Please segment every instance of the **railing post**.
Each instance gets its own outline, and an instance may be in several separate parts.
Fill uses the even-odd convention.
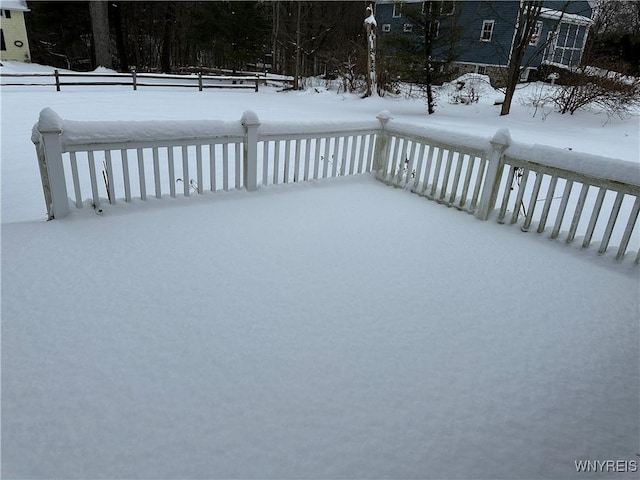
[[[491,146],[488,152],[488,164],[479,205],[475,213],[476,218],[487,221],[490,211],[494,208],[497,197],[504,165],[503,156],[504,152],[511,142],[511,138],[509,130],[505,128],[500,128],[490,141]]]
[[[133,67],[131,68],[132,78],[132,82],[133,90],[136,91],[137,89],[137,73],[135,67]]]
[[[247,191],[253,191],[257,190],[257,170],[258,160],[257,156],[258,130],[260,123],[258,116],[252,111],[244,111],[241,122],[245,129],[245,133],[243,145],[244,152],[244,163],[243,167],[244,173],[244,185]]]
[[[35,128],[40,135],[40,141],[37,147],[42,155],[38,155],[41,171],[45,170],[46,174],[41,176],[44,183],[46,177],[46,184],[42,183],[45,194],[45,201],[50,202],[47,206],[49,219],[60,219],[70,214],[62,156],[62,149],[60,137],[62,130],[62,120],[51,108],[45,108],[40,113],[39,121]],[[49,198],[47,198],[47,189],[49,193]]]
[[[389,136],[386,130],[386,125],[392,117],[389,111],[383,110],[377,114],[376,118],[380,121],[381,127],[379,134],[377,136],[373,161],[372,170],[375,174],[378,177],[388,161],[389,143]]]

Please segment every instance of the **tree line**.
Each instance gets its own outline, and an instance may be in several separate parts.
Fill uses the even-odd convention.
[[[357,47],[365,32],[362,26],[366,1],[333,1],[168,1],[52,1],[32,2],[26,18],[34,61],[58,67],[79,70],[92,70],[99,66],[125,71],[135,68],[140,71],[174,72],[191,68],[211,67],[235,70],[269,70],[275,73],[300,76],[319,75],[336,68],[341,58]]]

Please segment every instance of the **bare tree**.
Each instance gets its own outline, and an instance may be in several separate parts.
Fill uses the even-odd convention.
[[[377,43],[376,38],[377,22],[376,22],[373,10],[373,5],[366,7],[367,16],[364,21],[364,25],[366,33],[367,49],[367,59],[366,88],[365,97],[371,96],[377,92],[376,85],[376,53]]]

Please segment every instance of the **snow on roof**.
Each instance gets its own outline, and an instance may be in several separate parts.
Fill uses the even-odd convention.
[[[569,23],[579,25],[590,25],[594,22],[590,18],[582,15],[566,13],[561,11],[543,7],[541,10],[540,17],[555,20],[560,20],[565,23]]]
[[[30,11],[27,5],[26,0],[0,0],[0,9],[9,10]]]

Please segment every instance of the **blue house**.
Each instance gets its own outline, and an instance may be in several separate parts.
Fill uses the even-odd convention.
[[[380,0],[376,4],[375,16],[377,20],[379,38],[384,39],[385,35],[411,35],[419,42],[425,42],[415,21],[416,15],[425,14],[425,8],[431,8],[431,17],[435,19],[435,35],[439,41],[434,43],[432,58],[437,61],[452,60],[459,73],[473,72],[489,75],[494,83],[500,85],[511,55],[515,39],[520,1],[462,1],[444,0],[427,2],[407,0],[403,2]],[[545,1],[534,31],[530,38],[522,65],[523,69],[521,79],[526,81],[530,72],[544,65],[551,65],[564,68],[573,68],[579,65],[585,48],[593,10],[593,2],[580,0],[568,1]]]

